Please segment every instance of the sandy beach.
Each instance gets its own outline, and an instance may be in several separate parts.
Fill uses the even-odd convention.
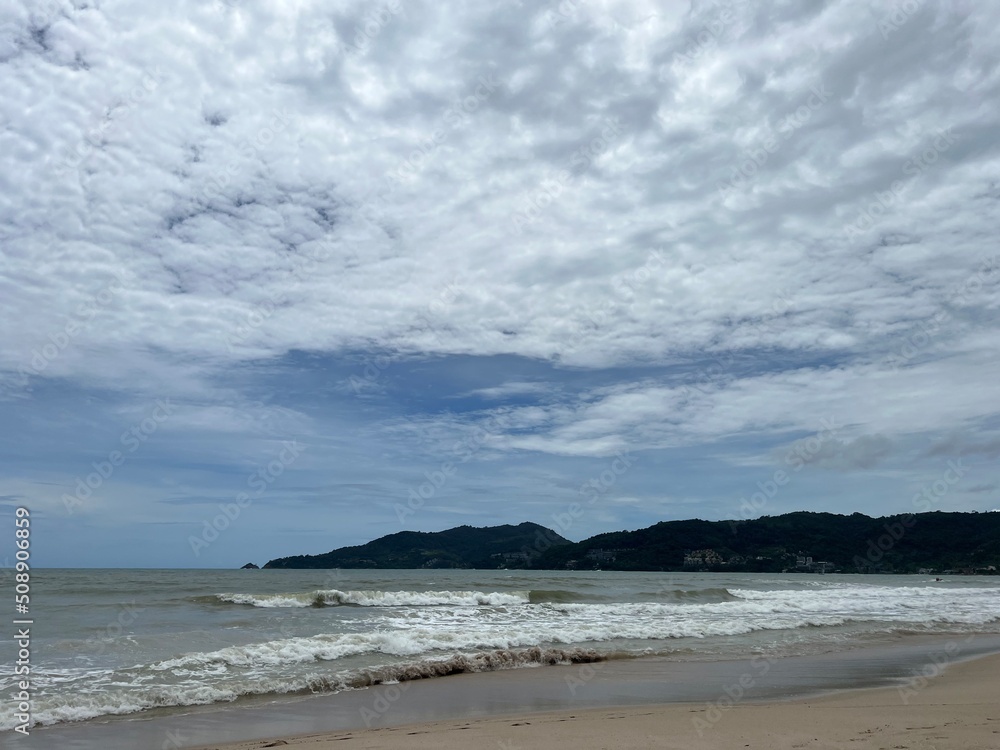
[[[204,750],[256,750],[267,747],[300,748],[304,750],[343,750],[347,748],[393,750],[492,748],[511,750],[534,748],[789,748],[841,748],[994,750],[1000,746],[1000,654],[929,670],[938,674],[897,687],[846,691],[807,700],[761,702],[721,700],[713,703],[593,709],[434,722],[371,730],[351,731],[220,745],[205,746]]]

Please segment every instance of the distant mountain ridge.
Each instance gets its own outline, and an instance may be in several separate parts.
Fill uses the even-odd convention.
[[[280,558],[267,563],[264,568],[471,568],[586,569],[666,571],[687,570],[766,572],[797,571],[805,572],[996,573],[1000,566],[1000,513],[951,513],[941,511],[874,518],[858,513],[847,516],[828,513],[798,512],[749,520],[717,521],[691,520],[661,522],[644,529],[606,533],[575,543],[536,523],[479,528],[463,526],[439,532],[399,532],[362,545],[333,550],[324,554]]]
[[[1000,567],[1000,513],[929,512],[873,518],[860,513],[844,515],[803,511],[748,520],[718,521],[690,520],[661,522],[644,529],[600,534],[569,547],[550,548],[532,561],[532,567],[548,569],[587,568],[597,565],[610,570],[687,570],[773,572],[789,571],[816,572],[897,572],[901,573],[994,572]]]
[[[462,526],[439,532],[424,532],[404,531],[382,537],[363,545],[340,548],[324,554],[286,557],[268,561],[263,568],[370,568],[393,569],[434,568],[494,568],[525,563],[541,547],[547,549],[554,545],[568,545],[572,543],[551,530],[531,522],[525,522],[516,526],[510,525],[483,527]]]

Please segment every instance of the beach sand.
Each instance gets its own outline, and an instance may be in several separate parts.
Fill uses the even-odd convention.
[[[852,690],[805,700],[761,702],[723,700],[706,703],[577,710],[413,724],[405,726],[206,746],[206,750],[255,750],[266,747],[284,747],[290,750],[413,750],[487,748],[506,750],[604,748],[727,748],[829,748],[921,750],[997,750],[1000,746],[1000,654],[930,670],[939,674],[899,687]]]

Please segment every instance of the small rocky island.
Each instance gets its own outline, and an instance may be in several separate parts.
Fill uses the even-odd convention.
[[[239,569],[244,570],[251,569],[256,570],[261,569],[256,564],[252,563],[248,563],[243,566]]]

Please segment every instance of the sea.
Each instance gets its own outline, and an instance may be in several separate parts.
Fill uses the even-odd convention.
[[[823,653],[885,643],[909,634],[1000,634],[1000,577],[862,575],[671,573],[493,570],[46,570],[32,571],[31,645],[32,723],[35,728],[70,722],[133,721],[144,717],[267,701],[271,704],[308,695],[364,690],[376,685],[466,673],[656,656],[681,661],[740,659],[755,654],[777,657]],[[13,667],[0,674],[0,746],[18,723]],[[18,657],[14,638],[0,639],[0,662],[11,666]]]

